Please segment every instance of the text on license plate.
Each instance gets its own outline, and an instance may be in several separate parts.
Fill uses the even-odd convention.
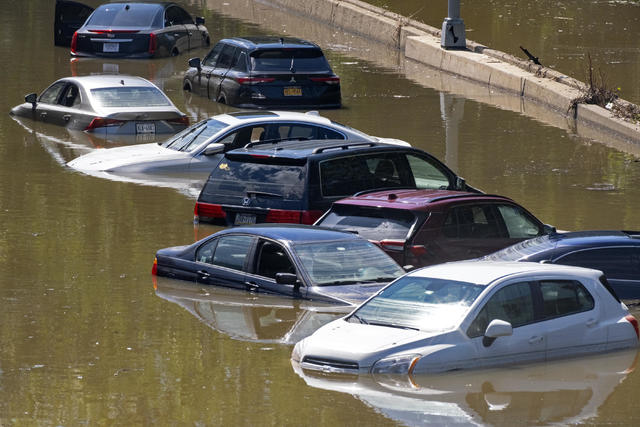
[[[284,90],[284,96],[302,96],[302,91],[301,87],[285,87]]]
[[[252,214],[238,213],[237,215],[236,213],[234,224],[237,225],[255,224],[256,222],[256,215]]]
[[[107,42],[103,43],[103,52],[119,52],[119,43],[110,43]]]
[[[147,133],[154,133],[156,132],[155,123],[136,123],[136,133],[140,134]]]

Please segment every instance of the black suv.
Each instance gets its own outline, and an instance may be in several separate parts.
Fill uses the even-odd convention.
[[[276,107],[293,108],[337,108],[341,106],[340,78],[334,74],[320,47],[308,41],[296,38],[270,37],[231,38],[219,41],[201,62],[200,58],[189,59],[190,68],[185,72],[183,88],[218,102],[242,108],[272,108]]]
[[[361,191],[379,188],[417,188],[463,190],[477,192],[439,160],[424,151],[412,147],[370,142],[359,142],[339,140],[312,140],[308,141],[285,141],[277,143],[251,143],[241,149],[229,151],[210,175],[200,194],[194,210],[195,220],[218,223],[223,226],[271,222],[312,224],[337,200]]]

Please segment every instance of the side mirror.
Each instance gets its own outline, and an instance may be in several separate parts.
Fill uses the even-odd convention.
[[[225,146],[224,144],[220,143],[211,143],[204,149],[203,153],[206,157],[207,156],[218,154],[224,152]]]
[[[204,25],[205,23],[205,18],[203,17],[196,17],[195,19],[196,25]]]
[[[402,266],[403,270],[407,272],[409,272],[415,269],[416,267],[412,265],[406,265]]]
[[[31,93],[27,95],[26,95],[24,99],[25,99],[25,102],[30,103],[35,107],[35,106],[37,102],[37,94],[35,93]]]
[[[199,72],[201,69],[201,62],[200,58],[196,57],[197,58],[193,58],[189,59],[188,64],[190,67],[197,68]]]
[[[544,224],[543,227],[543,233],[546,235],[551,234],[555,234],[557,231],[555,227],[551,225],[547,224]]]
[[[505,336],[511,336],[513,333],[512,325],[509,322],[498,319],[495,319],[490,322],[485,331],[484,336],[490,338],[495,338]]]
[[[460,177],[456,177],[456,182],[455,184],[456,190],[465,190],[466,188],[466,182],[464,178]]]
[[[296,274],[288,273],[276,273],[276,283],[280,284],[289,285],[294,285],[296,284],[298,279]]]

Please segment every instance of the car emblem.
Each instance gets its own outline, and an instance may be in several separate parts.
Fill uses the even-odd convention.
[[[115,34],[109,33],[106,34],[108,38],[114,38],[115,36]]]
[[[294,77],[295,76],[292,76],[289,82],[290,83],[296,83],[296,81]]]
[[[251,201],[252,200],[248,197],[244,197],[242,201],[242,206],[246,206],[245,207],[250,205]]]

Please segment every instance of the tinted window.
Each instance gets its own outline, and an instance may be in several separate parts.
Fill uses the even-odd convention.
[[[122,27],[126,26],[133,27],[151,27],[156,16],[162,13],[162,7],[155,4],[142,4],[128,3],[124,4],[103,5],[98,7],[93,14],[87,24],[91,26]]]
[[[245,52],[238,49],[236,52],[236,58],[234,58],[233,64],[233,70],[235,71],[242,72],[246,72],[247,70],[247,56]]]
[[[252,70],[265,72],[272,71],[284,71],[288,72],[292,70],[295,72],[309,71],[332,72],[329,65],[320,49],[308,49],[266,49],[254,51],[250,54],[251,66]]]
[[[392,239],[405,240],[408,236],[410,230],[416,219],[415,215],[410,211],[397,209],[382,209],[366,208],[358,206],[342,205],[334,204],[329,213],[317,225],[325,226],[338,229],[357,232],[359,236],[372,240],[379,241],[385,239]]]
[[[196,261],[198,262],[207,263],[211,264],[213,260],[213,256],[216,246],[218,242],[218,239],[212,239],[199,247],[196,253]]]
[[[267,138],[266,125],[260,124],[261,125],[246,126],[223,137],[219,142],[230,146],[230,148],[237,148],[242,147],[251,142],[256,142],[265,141]]]
[[[230,68],[232,64],[234,58],[234,54],[236,49],[234,46],[228,45],[224,45],[224,46],[218,58],[217,62],[216,67],[223,68]]]
[[[117,87],[90,89],[96,105],[108,108],[137,107],[160,107],[172,105],[168,98],[158,89],[153,87],[121,87]]]
[[[508,285],[496,292],[485,305],[467,330],[467,335],[472,338],[484,335],[487,327],[492,320],[498,319],[509,322],[514,328],[534,322],[534,311],[533,296],[530,285],[527,281],[519,283]]]
[[[178,22],[185,25],[194,24],[193,20],[189,14],[183,9],[179,7],[174,7],[175,10],[176,8],[176,12],[175,12]]]
[[[470,239],[501,238],[500,228],[496,216],[496,212],[493,206],[489,205],[463,205],[450,209],[445,220],[442,231],[445,236],[451,238]]]
[[[173,149],[179,151],[190,151],[198,146],[228,126],[227,124],[214,119],[209,119],[192,126],[179,133],[162,144],[164,147]]]
[[[542,232],[537,223],[528,215],[524,211],[518,207],[510,205],[498,205],[498,209],[504,221],[508,234],[510,238],[519,238],[526,239],[539,236]]]
[[[275,279],[277,273],[296,273],[295,267],[289,258],[285,250],[281,245],[270,242],[263,242],[259,250],[256,272],[259,275],[270,278]]]
[[[67,83],[65,82],[57,82],[45,90],[41,95],[39,99],[39,102],[50,104],[54,104],[57,103],[58,98],[62,90]]]
[[[81,100],[79,91],[77,86],[73,84],[69,84],[65,89],[62,96],[59,101],[59,105],[60,104],[67,107],[73,107],[80,104]]]
[[[290,138],[313,139],[345,139],[344,135],[336,131],[322,127],[302,124],[283,124],[279,125],[271,125],[277,127],[276,134],[272,137],[281,139]]]
[[[224,236],[219,239],[213,255],[212,264],[237,270],[243,270],[245,263],[253,238],[250,236]]]
[[[594,305],[593,297],[589,293],[581,284],[575,281],[540,281],[540,287],[543,303],[543,318],[548,319],[589,310],[593,309]]]
[[[219,55],[225,45],[220,43],[218,43],[210,52],[204,59],[202,64],[205,66],[214,67],[218,58]]]
[[[407,159],[414,179],[416,188],[425,189],[444,189],[448,188],[450,184],[448,178],[440,169],[430,162],[422,158],[412,155],[407,155]]]
[[[92,10],[81,4],[67,3],[64,7],[59,9],[60,13],[59,18],[60,22],[67,24],[74,24],[81,25],[88,17],[91,14]]]
[[[613,279],[640,280],[640,248],[619,247],[617,248],[602,248],[577,251],[564,256],[555,261],[555,263],[569,265],[591,268],[601,270],[608,278]]]

